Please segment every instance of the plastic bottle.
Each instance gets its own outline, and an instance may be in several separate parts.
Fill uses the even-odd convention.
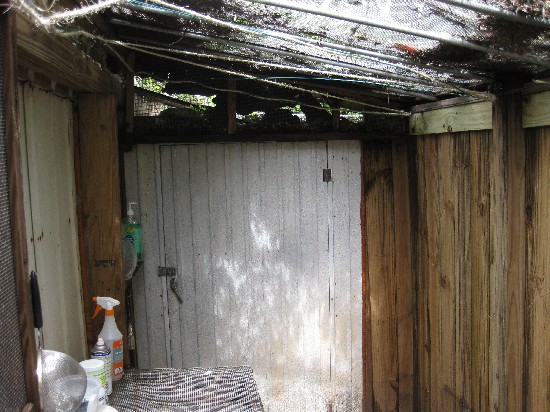
[[[128,202],[127,216],[122,220],[122,226],[123,238],[129,239],[133,244],[136,251],[138,261],[140,262],[143,260],[142,245],[142,227],[140,223],[134,218],[134,212],[131,205],[137,205],[137,202]]]
[[[103,309],[105,309],[105,319],[104,324],[99,336],[112,351],[112,381],[116,381],[122,378],[123,372],[123,344],[122,335],[116,324],[114,316],[114,307],[120,304],[119,301],[110,297],[93,297],[94,301],[96,301],[97,305],[93,318]]]
[[[107,395],[112,395],[112,363],[113,365],[112,356],[112,352],[110,348],[105,344],[103,338],[99,337],[96,345],[92,349],[90,354],[91,359],[95,359],[103,361],[104,363],[106,374],[106,388]]]
[[[80,362],[80,366],[84,369],[88,377],[95,377],[99,379],[104,390],[107,386],[107,372],[105,368],[105,364],[102,360],[96,359],[88,359]]]

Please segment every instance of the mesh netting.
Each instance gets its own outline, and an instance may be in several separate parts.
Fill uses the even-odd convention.
[[[19,327],[16,288],[14,274],[15,272],[13,258],[11,228],[11,221],[9,205],[7,160],[4,115],[3,66],[4,60],[3,41],[0,41],[0,257],[0,307],[2,311],[0,318],[0,330],[2,334],[0,340],[0,409],[4,411],[20,411],[26,402],[26,395],[23,360]],[[0,33],[4,32],[2,25],[4,20],[0,19]]]
[[[237,120],[236,133],[279,132],[361,131],[375,130],[373,124],[382,123],[382,128],[405,131],[401,117],[406,117],[412,105],[458,96],[470,96],[486,100],[507,81],[510,85],[544,78],[550,69],[550,4],[542,0],[487,0],[483,1],[441,0],[212,0],[199,1],[177,0],[113,0],[87,3],[87,7],[76,11],[67,10],[56,3],[46,13],[20,0],[20,8],[53,33],[70,37],[91,49],[101,46],[109,57],[120,61],[111,65],[120,71],[127,69],[122,53],[135,52],[135,72],[142,79],[152,79],[153,87],[137,86],[157,93],[136,98],[136,130],[140,133],[173,134],[215,134],[228,132],[227,97],[228,81],[235,82]],[[76,17],[100,12],[110,30],[83,30]],[[202,96],[193,103],[190,96]]]
[[[185,77],[174,66],[175,61],[190,66],[212,69],[227,74],[249,75],[290,73],[333,78],[354,79],[373,89],[392,87],[391,93],[407,95],[406,91],[429,94],[461,92],[456,87],[469,87],[478,83],[481,77],[497,70],[522,70],[538,73],[548,70],[550,53],[547,15],[550,8],[545,1],[494,0],[461,3],[488,8],[487,12],[481,13],[448,0],[322,0],[303,0],[299,2],[259,0],[164,1],[112,0],[96,4],[89,2],[89,13],[101,11],[113,30],[107,37],[89,33],[88,37],[112,47],[122,47],[139,52],[144,66],[156,77],[171,75],[172,79]],[[54,8],[41,21],[52,29],[62,25],[65,34],[75,30],[74,13],[61,9],[59,14],[53,14]],[[538,24],[509,22],[510,14]],[[23,10],[30,10],[28,4],[22,3]],[[35,16],[45,13],[34,10]]]
[[[258,392],[251,368],[245,366],[241,367],[205,369],[201,368],[179,369],[133,370],[125,372],[122,381],[114,384],[113,393],[109,400],[111,405],[121,411],[184,411],[207,412],[263,412],[263,407]]]

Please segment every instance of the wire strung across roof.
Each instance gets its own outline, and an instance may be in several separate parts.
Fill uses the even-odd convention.
[[[54,4],[43,10],[22,0],[17,5],[37,23],[46,27],[51,31],[68,35],[83,34],[78,21],[92,14],[100,14],[110,25],[115,36],[88,32],[87,37],[115,49],[124,48],[138,52],[149,62],[154,58],[180,64],[260,81],[268,77],[293,77],[294,73],[308,74],[310,78],[340,81],[342,89],[351,86],[341,79],[358,81],[354,85],[375,94],[424,100],[437,100],[440,96],[472,95],[485,98],[494,78],[503,73],[519,73],[532,79],[544,78],[550,65],[550,22],[546,19],[550,7],[545,1],[531,1],[528,5],[517,0],[492,0],[472,2],[461,0],[324,0],[301,0],[297,2],[282,0],[207,0],[199,2],[154,0],[106,0],[69,10]],[[179,79],[177,69],[160,71],[150,63],[139,69],[157,77],[170,77],[171,82]],[[308,89],[283,81],[269,81],[278,87]],[[341,94],[333,93],[331,97],[345,100]]]

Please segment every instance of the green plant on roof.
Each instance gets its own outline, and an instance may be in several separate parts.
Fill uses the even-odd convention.
[[[172,97],[182,101],[190,104],[189,109],[193,110],[197,112],[201,112],[207,110],[208,107],[215,107],[216,105],[214,102],[215,95],[209,96],[196,95],[186,94],[175,94],[170,97]]]
[[[301,108],[299,104],[294,105],[296,106],[288,106],[280,107],[283,109],[288,110],[293,113],[299,113],[301,112]]]
[[[147,90],[158,93],[162,93],[167,83],[166,81],[160,81],[151,77],[146,77],[134,76],[134,86],[142,88]]]

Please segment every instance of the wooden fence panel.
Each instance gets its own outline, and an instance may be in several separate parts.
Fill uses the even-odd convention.
[[[533,411],[550,410],[550,352],[548,348],[550,337],[550,257],[548,253],[548,246],[550,242],[550,216],[547,211],[550,206],[550,128],[542,128],[537,130],[530,131],[527,137],[528,146],[527,181],[527,200],[528,220],[527,243],[528,252],[526,296],[525,337],[526,369],[524,386],[525,390],[524,397],[526,410]]]
[[[488,309],[489,219],[488,207],[489,193],[487,147],[490,141],[488,132],[480,131],[418,138],[416,162],[417,171],[416,206],[411,209],[416,211],[418,220],[412,249],[415,256],[416,332],[415,339],[416,389],[416,407],[421,410],[446,411],[478,410],[487,404],[488,376]]]
[[[364,314],[366,323],[365,362],[371,364],[372,381],[366,373],[366,410],[477,411],[550,411],[550,352],[547,345],[550,340],[550,259],[547,250],[550,238],[550,128],[523,130],[521,126],[521,96],[507,93],[493,104],[493,131],[475,131],[421,136],[410,142],[408,157],[400,151],[402,142],[372,142],[364,146],[363,175],[364,182],[363,231],[366,297]],[[412,300],[413,330],[406,301]],[[414,163],[407,169],[407,158]]]
[[[550,219],[547,212],[550,186],[550,128],[534,129],[524,132],[521,128],[518,110],[521,99],[512,93],[495,103],[493,131],[481,131],[418,137],[416,144],[416,176],[411,200],[414,266],[416,310],[414,364],[415,407],[420,410],[501,410],[528,411],[549,410],[550,388],[550,356],[548,350],[550,315],[548,274],[550,263],[546,249],[550,239]]]

